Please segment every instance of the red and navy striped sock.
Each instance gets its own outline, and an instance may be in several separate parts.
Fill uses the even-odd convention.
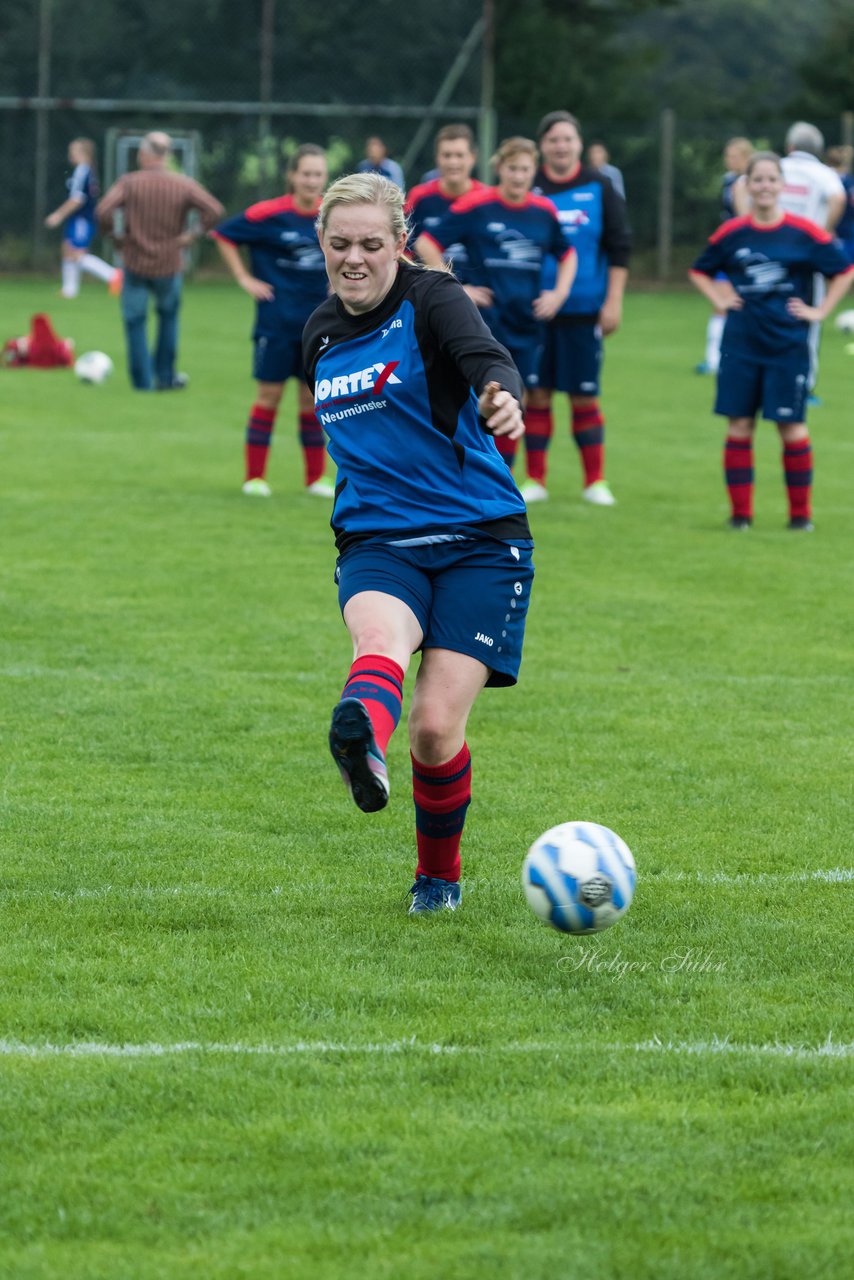
[[[783,468],[788,497],[790,518],[811,518],[811,491],[813,476],[813,456],[810,438],[808,437],[783,447]]]
[[[307,486],[313,483],[323,475],[326,455],[324,433],[313,412],[304,413],[300,411],[298,421],[299,438],[303,453],[304,462],[305,484]]]
[[[544,485],[546,480],[548,450],[553,431],[553,415],[550,407],[530,407],[525,410],[524,418],[525,424],[525,441],[527,461],[527,471],[529,478]]]
[[[402,668],[391,658],[380,655],[364,655],[353,662],[347,681],[342,692],[341,698],[357,698],[363,702],[370,718],[375,740],[380,750],[385,753],[389,740],[399,721],[401,714],[404,674]]]
[[[245,449],[246,480],[265,477],[271,439],[277,411],[256,403],[252,407],[247,425]]]
[[[496,446],[500,455],[501,455],[511,472],[514,466],[517,449],[517,441],[510,439],[506,436],[494,436]]]
[[[460,844],[468,806],[471,799],[471,757],[466,743],[452,760],[438,766],[428,766],[421,763],[412,755],[413,795],[415,808],[418,861],[416,874],[457,882],[460,877]]]
[[[732,515],[739,518],[743,517],[752,518],[753,512],[754,467],[753,462],[753,443],[751,438],[726,437],[724,449],[724,468],[725,480],[730,499]]]
[[[572,434],[581,456],[585,487],[602,480],[604,476],[604,429],[605,421],[597,400],[592,403],[582,406],[572,405]]]

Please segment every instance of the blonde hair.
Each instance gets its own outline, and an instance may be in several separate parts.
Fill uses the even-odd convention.
[[[332,210],[337,206],[367,204],[385,207],[388,212],[391,231],[394,241],[409,234],[409,228],[403,206],[403,193],[399,187],[380,173],[352,173],[338,179],[327,188],[322,200],[316,224],[318,236],[323,237]]]
[[[503,141],[491,159],[490,164],[496,169],[517,154],[527,154],[531,156],[536,164],[539,159],[539,151],[535,142],[530,139],[519,136],[514,136]]]
[[[69,149],[75,147],[83,151],[87,158],[86,162],[90,167],[94,167],[96,155],[96,144],[90,137],[74,137],[69,145]]]

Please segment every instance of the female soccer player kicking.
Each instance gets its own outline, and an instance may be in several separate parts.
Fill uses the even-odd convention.
[[[317,225],[333,294],[310,318],[304,334],[305,365],[339,475],[332,524],[336,536],[339,603],[353,642],[354,661],[332,719],[328,744],[356,805],[367,813],[384,808],[390,795],[384,750],[400,718],[404,676],[415,651],[422,653],[408,717],[416,827],[417,865],[410,912],[415,915],[456,908],[460,901],[460,842],[471,794],[471,760],[465,737],[468,715],[482,688],[516,683],[533,572],[531,539],[523,502],[492,437],[517,439],[523,432],[521,379],[507,353],[493,338],[460,285],[447,272],[426,270],[403,260],[408,237],[400,189],[380,175],[360,174],[341,178],[325,192]]]

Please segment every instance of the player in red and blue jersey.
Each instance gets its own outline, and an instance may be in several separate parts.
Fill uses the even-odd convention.
[[[295,151],[288,168],[289,194],[257,204],[221,223],[213,233],[221,255],[238,284],[256,301],[253,374],[259,386],[248,420],[245,449],[246,476],[242,491],[251,496],[271,496],[266,474],[271,439],[285,384],[291,378],[299,379],[298,430],[304,459],[305,487],[313,495],[331,498],[335,488],[324,476],[325,448],[323,432],[315,416],[312,397],[305,384],[301,350],[302,332],[307,318],[329,293],[326,271],[314,224],[327,178],[327,163],[322,147],[306,143]],[[239,247],[248,247],[251,271],[246,268]]]
[[[583,142],[578,121],[570,112],[559,110],[546,114],[537,128],[543,161],[533,187],[555,206],[567,243],[576,249],[579,269],[569,298],[548,326],[538,388],[531,394],[526,412],[526,442],[528,481],[521,487],[527,503],[546,500],[547,453],[553,430],[552,395],[555,390],[566,393],[570,400],[572,433],[583,465],[583,499],[596,505],[611,506],[615,501],[604,475],[604,420],[599,401],[603,338],[619,328],[631,246],[625,203],[604,174],[581,162]],[[556,270],[553,261],[546,270]]]
[[[454,202],[472,191],[483,190],[486,185],[471,176],[477,157],[474,136],[470,127],[465,124],[449,124],[438,130],[435,140],[436,176],[412,188],[407,195],[405,210],[410,227],[410,244],[413,248],[421,233],[434,233]],[[457,278],[463,283],[467,282],[469,269],[468,256],[465,246],[459,243],[448,247],[444,255]]]
[[[748,163],[745,178],[752,213],[726,222],[714,234],[691,270],[690,279],[713,304],[726,312],[714,412],[730,419],[724,454],[724,470],[731,506],[730,528],[749,529],[753,519],[753,439],[757,413],[776,423],[783,443],[783,466],[789,505],[789,529],[812,531],[811,494],[813,467],[811,442],[805,421],[810,362],[808,338],[810,322],[821,322],[846,293],[854,278],[854,269],[831,234],[808,220],[783,212],[778,202],[784,184],[780,157],[770,152],[756,152]],[[812,302],[815,272],[831,280],[819,306]],[[727,278],[722,284],[715,276],[721,271]]]
[[[339,602],[353,645],[353,662],[330,724],[329,747],[357,807],[368,813],[385,808],[389,793],[385,749],[400,719],[404,677],[414,653],[421,654],[408,714],[418,861],[410,911],[414,916],[456,908],[460,901],[460,844],[471,796],[471,758],[465,737],[469,714],[483,687],[516,683],[533,574],[532,547],[525,505],[494,443],[504,435],[522,436],[521,380],[507,350],[494,339],[460,284],[446,270],[427,270],[404,259],[408,236],[401,190],[378,174],[350,174],[329,186],[319,216],[319,234],[334,295],[313,314],[303,334],[305,365],[339,473],[332,522],[339,554],[336,574]]]
[[[573,247],[566,245],[554,207],[548,200],[531,192],[538,156],[536,145],[529,139],[514,137],[502,143],[492,161],[498,177],[497,185],[469,193],[452,204],[444,221],[432,232],[425,232],[417,239],[416,250],[429,266],[440,266],[448,246],[458,241],[467,249],[469,281],[465,287],[495,337],[511,352],[527,391],[537,386],[546,325],[565,303],[575,278],[577,262]],[[558,264],[553,281],[545,290],[542,283],[545,261],[551,254]],[[515,456],[515,441],[500,442],[506,463],[512,467]]]
[[[61,293],[64,298],[75,298],[79,295],[81,271],[85,271],[106,283],[111,293],[118,294],[121,290],[122,272],[88,250],[97,229],[95,208],[99,195],[99,188],[95,165],[95,145],[92,139],[81,137],[71,141],[68,150],[68,161],[74,167],[67,181],[68,197],[45,218],[45,226],[52,229],[63,225],[61,280],[62,284]]]

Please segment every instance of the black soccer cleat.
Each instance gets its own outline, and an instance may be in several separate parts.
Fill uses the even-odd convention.
[[[344,782],[358,808],[365,812],[375,812],[384,808],[388,802],[389,792],[388,775],[384,756],[376,743],[367,710],[361,699],[345,698],[338,703],[333,711],[329,735],[329,746]]]

